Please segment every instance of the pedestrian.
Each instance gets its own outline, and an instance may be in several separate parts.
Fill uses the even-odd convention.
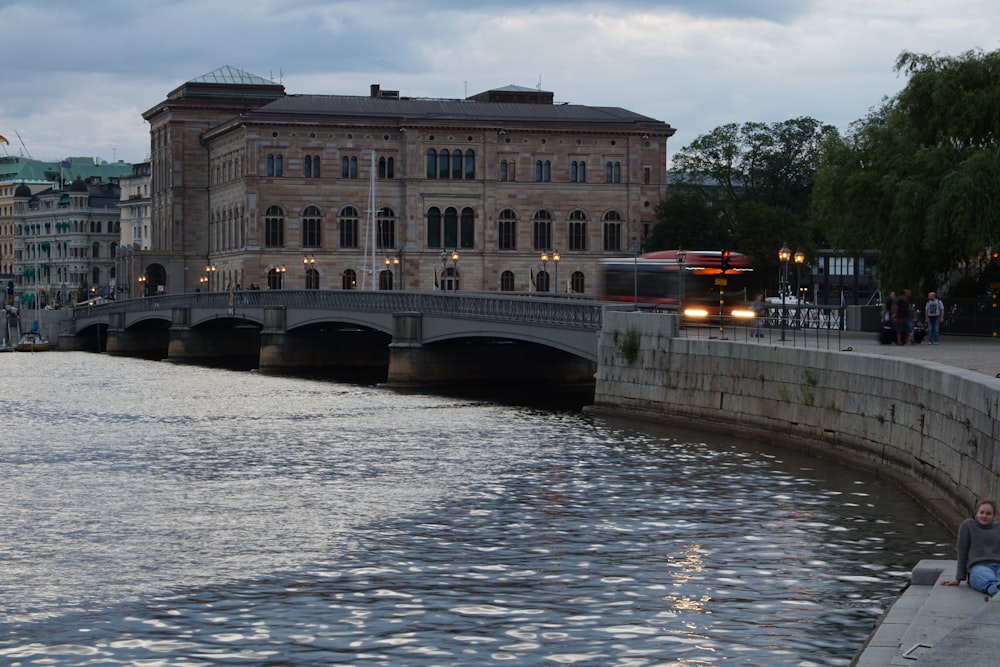
[[[936,292],[928,292],[928,299],[925,308],[925,313],[929,343],[931,345],[939,345],[940,323],[944,308],[943,302],[937,298]]]
[[[902,295],[897,299],[895,303],[893,323],[896,331],[896,343],[904,346],[907,342],[911,342],[913,326],[912,304],[911,293],[909,289],[904,289]]]
[[[757,293],[754,300],[751,305],[755,315],[755,330],[752,336],[760,338],[764,337],[763,328],[763,322],[766,315],[767,306],[762,293]]]
[[[970,587],[985,594],[987,600],[992,600],[1000,588],[1000,528],[995,525],[997,506],[994,500],[980,500],[977,505],[975,518],[968,518],[960,525],[957,542],[957,558],[956,575],[954,579],[941,581],[941,585],[958,585],[967,578]]]

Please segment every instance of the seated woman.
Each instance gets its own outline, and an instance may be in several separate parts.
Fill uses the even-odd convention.
[[[985,594],[987,600],[992,600],[1000,588],[1000,527],[994,526],[997,510],[996,502],[991,500],[982,500],[977,504],[975,518],[967,519],[960,525],[957,542],[957,563],[955,579],[942,581],[941,585],[958,585],[967,578],[970,587]]]

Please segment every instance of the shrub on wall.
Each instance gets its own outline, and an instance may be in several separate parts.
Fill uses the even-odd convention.
[[[639,336],[638,331],[634,328],[629,328],[620,339],[617,344],[618,355],[629,363],[633,363],[637,359],[639,348]]]

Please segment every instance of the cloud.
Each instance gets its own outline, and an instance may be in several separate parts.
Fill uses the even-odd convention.
[[[366,94],[372,82],[411,96],[458,98],[510,83],[553,90],[557,101],[600,106],[621,106],[677,126],[672,151],[726,122],[777,122],[806,114],[844,129],[906,83],[891,69],[900,51],[955,54],[974,48],[996,49],[1000,26],[1000,4],[992,0],[956,0],[947,4],[928,0],[861,1],[629,0],[610,2],[565,0],[397,1],[246,0],[236,3],[213,0],[111,0],[97,4],[55,0],[45,3],[17,0],[0,3],[0,20],[6,29],[0,55],[9,64],[0,109],[0,134],[21,133],[33,154],[50,159],[72,154],[116,156],[134,162],[147,157],[149,132],[139,115],[180,84],[227,64],[283,83],[291,94]]]

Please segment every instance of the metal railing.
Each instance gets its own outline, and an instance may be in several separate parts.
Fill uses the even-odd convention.
[[[597,331],[601,328],[603,304],[590,300],[547,298],[492,293],[335,290],[245,290],[237,292],[212,292],[160,295],[74,308],[74,318],[102,317],[117,312],[137,312],[185,307],[216,309],[277,307],[376,312],[417,312],[474,319],[503,320],[580,328]]]

